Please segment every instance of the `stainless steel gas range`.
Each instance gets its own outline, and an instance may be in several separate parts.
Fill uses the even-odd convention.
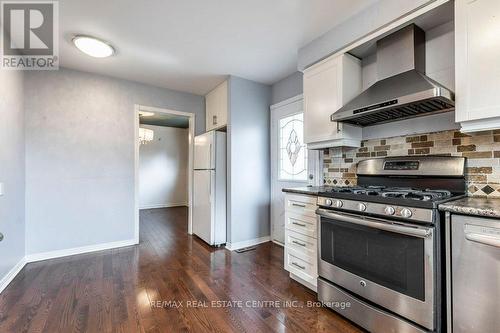
[[[424,156],[420,157],[393,157],[360,161],[357,168],[358,186],[325,188],[319,195],[317,212],[319,223],[318,299],[327,305],[337,302],[347,302],[351,305],[343,309],[332,308],[354,322],[372,332],[441,332],[444,325],[444,249],[444,232],[441,226],[443,218],[437,208],[440,203],[464,196],[466,187],[464,177],[465,159],[461,157]]]

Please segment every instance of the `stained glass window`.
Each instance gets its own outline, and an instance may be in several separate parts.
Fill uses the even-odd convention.
[[[282,118],[279,122],[279,152],[280,156],[279,161],[279,179],[284,180],[303,181],[307,180],[307,151],[303,136],[303,113],[299,113],[294,115]]]

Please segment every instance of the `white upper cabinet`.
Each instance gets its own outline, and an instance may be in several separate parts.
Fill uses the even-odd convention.
[[[225,81],[210,92],[205,96],[206,106],[206,131],[208,131],[221,128],[227,126],[228,102],[228,83],[229,82]]]
[[[461,123],[462,131],[467,132],[500,128],[500,0],[455,0],[455,40],[456,76],[456,121]]]
[[[346,103],[360,93],[362,89],[362,73],[360,60],[348,54],[328,58],[310,67],[304,71],[304,139],[309,149],[319,149],[337,146],[345,146],[360,147],[362,132],[361,128],[329,121],[330,116]]]

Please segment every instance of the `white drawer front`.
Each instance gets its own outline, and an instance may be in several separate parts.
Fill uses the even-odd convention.
[[[285,269],[290,272],[308,281],[314,281],[317,277],[317,267],[314,265],[294,255],[293,251],[285,251]]]
[[[290,250],[296,255],[312,264],[315,264],[317,260],[317,239],[307,236],[301,234],[291,230],[285,230],[285,246]]]
[[[315,212],[317,207],[315,202],[317,201],[316,197],[306,196],[287,194],[286,199],[286,205],[285,210],[287,211],[296,213],[312,217],[315,217]]]
[[[285,228],[310,237],[317,238],[317,218],[291,212],[285,212]]]

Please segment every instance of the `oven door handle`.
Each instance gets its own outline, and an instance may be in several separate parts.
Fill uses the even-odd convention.
[[[432,231],[431,229],[412,227],[388,223],[380,222],[376,220],[355,217],[337,213],[324,209],[318,208],[315,213],[320,216],[341,221],[355,224],[378,229],[382,230],[415,237],[422,238],[426,238],[431,235]]]
[[[484,235],[479,233],[467,232],[465,234],[465,238],[470,241],[479,243],[483,244],[500,248],[500,238],[494,236]]]

